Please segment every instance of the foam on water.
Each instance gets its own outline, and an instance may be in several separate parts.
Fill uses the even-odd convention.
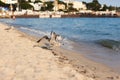
[[[69,50],[73,50],[72,41],[68,40],[70,39],[64,38],[62,42],[63,46],[62,44],[62,47]]]
[[[120,41],[112,40],[107,39],[105,40],[99,40],[98,43],[103,46],[114,50],[120,52]]]
[[[41,37],[45,35],[50,36],[50,32],[45,32],[38,30],[33,29],[24,27],[19,27],[18,29],[30,35],[38,37]],[[64,37],[61,43],[62,45],[63,43],[62,47],[66,49],[71,50],[73,49],[72,42],[72,41],[65,37]]]
[[[19,27],[18,29],[22,31],[30,34],[38,37],[46,35],[50,36],[48,35],[50,35],[49,32],[45,32],[38,30],[25,27]]]

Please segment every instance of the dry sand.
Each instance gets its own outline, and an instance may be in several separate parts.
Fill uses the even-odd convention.
[[[0,80],[94,80],[92,79],[87,77],[80,74],[72,68],[70,64],[63,65],[59,66],[57,62],[58,61],[57,57],[54,56],[51,52],[52,51],[42,49],[38,47],[32,47],[37,44],[36,43],[30,40],[23,35],[19,33],[13,28],[9,30],[8,27],[2,24],[0,24]]]
[[[119,74],[115,73],[108,68],[103,65],[99,64],[87,59],[81,55],[58,48],[54,48],[54,50],[49,50],[43,49],[39,47],[35,47],[33,46],[38,44],[24,35],[20,32],[13,28],[8,29],[10,28],[7,25],[0,23],[0,80],[120,80],[120,78]]]

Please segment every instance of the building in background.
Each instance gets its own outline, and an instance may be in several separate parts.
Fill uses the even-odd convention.
[[[0,0],[3,2],[7,4],[14,4],[18,2],[18,0]]]
[[[87,9],[86,5],[79,1],[72,1],[73,7],[74,8],[76,8],[78,10],[86,10]]]
[[[43,5],[44,4],[40,2],[38,3],[30,3],[34,8],[35,11],[40,11],[40,10]]]
[[[54,11],[58,11],[58,0],[54,0]]]
[[[11,11],[15,11],[16,9],[15,4],[18,3],[18,0],[1,0],[2,2],[6,4],[10,4],[9,9]]]
[[[65,4],[58,4],[58,10],[65,10],[66,8],[65,9]]]

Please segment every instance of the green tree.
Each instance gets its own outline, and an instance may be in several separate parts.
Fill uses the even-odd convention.
[[[110,6],[108,7],[109,11],[115,10],[117,8],[113,6]]]
[[[11,5],[7,4],[6,4],[1,1],[0,2],[0,6],[3,7],[9,7]]]
[[[94,3],[98,4],[99,3],[98,0],[93,0],[93,4]]]
[[[34,9],[32,8],[34,7],[27,2],[23,2],[19,3],[20,8],[23,9]]]
[[[62,1],[58,0],[58,4],[62,4],[66,6],[64,7],[67,8],[67,3],[66,3]]]
[[[73,9],[73,4],[71,3],[69,3],[68,6],[68,12],[76,12],[78,10],[74,8]]]
[[[1,1],[0,0],[0,5],[1,7],[5,7],[9,9],[10,11],[10,4],[6,4]],[[16,4],[12,4],[13,10],[14,12],[16,9],[17,4],[16,6]]]
[[[116,8],[117,12],[120,12],[120,7],[118,7]]]
[[[31,2],[31,0],[28,0],[28,2]]]
[[[37,3],[42,2],[41,0],[37,0],[33,3]]]
[[[99,11],[101,7],[101,4],[97,1],[99,0],[93,0],[92,2],[85,4],[87,5],[87,9],[97,11]]]
[[[5,6],[6,4],[1,1],[0,2],[0,6]]]
[[[88,4],[87,3],[83,1],[82,3],[84,4]]]
[[[54,7],[53,3],[55,2],[52,1],[48,1],[44,3],[43,6],[42,8],[41,6],[41,11],[47,11],[45,10],[52,11],[53,11],[53,7]]]
[[[105,4],[104,4],[102,9],[100,10],[102,11],[106,11],[108,8],[109,7]]]

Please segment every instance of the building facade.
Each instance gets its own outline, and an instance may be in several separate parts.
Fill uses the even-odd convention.
[[[7,4],[14,4],[18,2],[18,0],[0,0],[3,2]]]
[[[78,10],[86,10],[87,9],[86,5],[81,2],[77,1],[73,1],[72,4],[73,4],[73,8],[76,8]]]
[[[41,2],[37,3],[30,3],[34,8],[34,10],[39,11],[43,5],[43,3],[39,3]]]
[[[65,10],[65,5],[63,4],[58,4],[58,10]]]

